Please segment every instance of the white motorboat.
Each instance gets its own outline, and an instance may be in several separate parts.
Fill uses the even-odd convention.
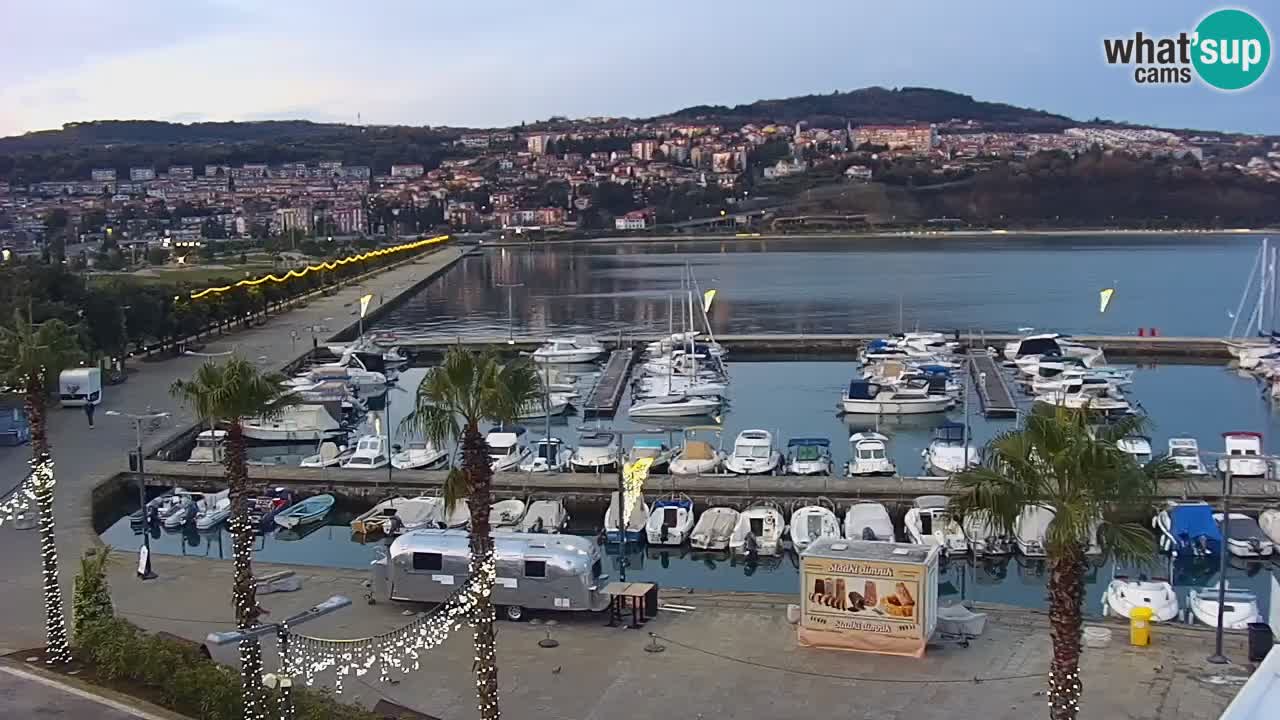
[[[521,426],[514,426],[507,428],[496,428],[490,431],[485,438],[492,471],[496,473],[514,471],[532,455],[531,451],[526,442],[526,429]]]
[[[528,506],[519,524],[519,531],[525,533],[559,533],[568,526],[569,518],[568,512],[561,500],[543,499],[531,501]]]
[[[695,378],[680,376],[640,377],[633,386],[633,401],[646,400],[670,396],[695,397],[723,402],[728,393],[728,384],[715,374],[700,373]]]
[[[1103,615],[1109,615],[1127,620],[1131,618],[1134,609],[1143,608],[1151,610],[1153,622],[1166,622],[1177,619],[1179,612],[1179,604],[1177,595],[1170,583],[1159,579],[1147,579],[1141,576],[1136,580],[1124,575],[1115,575],[1104,591],[1102,603]]]
[[[396,512],[400,517],[405,530],[428,528],[457,528],[466,527],[470,522],[469,505],[465,499],[459,499],[454,505],[452,511],[448,511],[444,497],[429,495],[423,495],[400,502],[396,507]]]
[[[1263,438],[1262,433],[1247,431],[1233,431],[1223,433],[1225,455],[1230,457],[1220,457],[1216,463],[1219,474],[1225,474],[1229,468],[1233,478],[1264,478],[1268,475],[1267,461],[1261,457]]]
[[[1014,361],[1027,356],[1058,356],[1078,358],[1088,366],[1101,365],[1105,363],[1105,358],[1101,350],[1077,343],[1058,333],[1040,333],[1026,336],[1018,340],[1012,341],[1005,345],[1003,354],[1007,360]]]
[[[797,551],[802,551],[815,541],[822,538],[841,538],[841,526],[834,512],[826,507],[815,505],[809,505],[798,508],[792,513],[789,524],[789,530],[792,542]]]
[[[1102,375],[1096,375],[1091,372],[1076,372],[1068,371],[1054,378],[1033,380],[1030,384],[1032,395],[1047,394],[1070,391],[1072,386],[1079,385],[1082,392],[1098,394],[1105,391],[1118,390],[1121,383]]]
[[[875,502],[865,501],[852,504],[846,512],[844,520],[844,534],[847,539],[854,540],[869,540],[887,542],[896,542],[896,535],[891,517],[883,504]]]
[[[1221,532],[1226,538],[1228,551],[1236,557],[1256,559],[1270,557],[1274,551],[1273,543],[1263,531],[1259,523],[1252,518],[1241,513],[1232,512],[1224,524],[1224,514],[1219,512],[1212,515]]]
[[[522,405],[517,415],[518,419],[530,419],[561,416],[570,408],[572,396],[566,393],[552,392],[543,397],[537,397]]]
[[[671,417],[691,417],[715,415],[721,408],[722,404],[720,400],[707,397],[698,397],[682,395],[667,395],[662,397],[640,400],[632,404],[628,409],[628,415],[635,417],[648,417],[652,418]]]
[[[988,511],[979,510],[967,514],[962,521],[962,529],[968,541],[971,551],[977,556],[986,555],[990,556],[1011,554],[1016,546],[1015,538],[998,531]]]
[[[650,512],[649,506],[642,495],[627,503],[625,508],[626,514],[625,521],[620,523],[619,518],[624,512],[624,507],[618,491],[613,491],[610,496],[610,501],[604,516],[604,525],[607,543],[622,543],[624,536],[627,543],[642,543],[646,537],[646,526]]]
[[[737,524],[730,538],[729,547],[734,554],[750,554],[754,552],[765,556],[778,554],[781,549],[781,543],[786,527],[786,522],[781,512],[771,502],[761,502],[752,505],[739,514]]]
[[[389,460],[385,439],[379,435],[363,435],[358,438],[354,451],[340,466],[345,469],[377,469],[387,467]]]
[[[786,475],[831,475],[831,441],[825,438],[792,438],[787,441]]]
[[[1188,594],[1188,606],[1195,619],[1205,625],[1216,628],[1218,624],[1218,616],[1220,604],[1223,612],[1222,628],[1226,629],[1239,630],[1247,629],[1250,623],[1259,622],[1261,618],[1257,595],[1250,591],[1231,588],[1228,582],[1225,587],[1222,604],[1219,600],[1219,589],[1213,586],[1191,589]]]
[[[408,503],[410,499],[400,496],[395,496],[381,500],[368,510],[351,520],[350,525],[352,532],[361,535],[373,535],[387,530],[391,516],[396,515],[401,523],[405,523],[405,517],[401,515],[399,511],[404,503]]]
[[[948,477],[979,464],[979,453],[971,443],[967,443],[967,433],[964,424],[947,422],[935,428],[931,442],[922,453],[925,469],[931,476]]]
[[[179,528],[194,520],[200,509],[205,493],[191,491],[177,490],[170,500],[157,508],[157,517],[163,528],[170,529]]]
[[[606,350],[596,341],[584,338],[554,338],[549,340],[532,353],[533,361],[540,363],[582,363],[593,362],[605,354]]]
[[[892,387],[855,379],[842,394],[841,407],[844,413],[886,415],[944,412],[954,404],[954,398],[944,392],[934,393],[927,382],[913,381],[908,384]]]
[[[523,500],[512,498],[497,501],[491,504],[489,518],[490,528],[495,531],[500,530],[515,531],[520,525],[526,513],[526,504]]]
[[[205,530],[212,529],[226,520],[231,515],[231,502],[228,489],[219,492],[204,495],[197,504],[197,509],[194,519],[196,530]]]
[[[407,446],[392,454],[390,460],[391,464],[394,468],[403,470],[428,469],[444,464],[448,460],[449,452],[445,449],[437,448],[430,441],[410,441]]]
[[[648,544],[676,546],[681,545],[688,539],[694,527],[695,521],[693,501],[686,496],[674,497],[656,500],[647,519],[645,528]]]
[[[666,474],[673,453],[663,440],[655,438],[641,438],[634,439],[632,446],[624,458],[624,469],[638,461],[645,459],[650,460],[648,474]]]
[[[366,370],[359,367],[316,366],[308,371],[286,381],[286,386],[294,388],[313,388],[319,384],[336,381],[344,384],[363,397],[379,396],[387,391],[387,376],[381,372]]]
[[[719,428],[687,428],[684,445],[673,454],[668,470],[673,475],[681,475],[686,476],[713,473],[719,469],[726,458],[726,453],[722,450],[712,446],[709,442],[695,439],[690,435],[698,430],[707,429],[719,435]]]
[[[615,433],[597,430],[579,435],[578,447],[574,451],[569,461],[573,472],[587,472],[608,473],[616,471],[620,456],[618,437]]]
[[[205,430],[198,434],[193,448],[187,462],[203,464],[218,463],[222,462],[224,457],[224,448],[227,432],[223,430]]]
[[[1033,398],[1036,403],[1072,409],[1086,409],[1108,415],[1124,414],[1132,412],[1131,405],[1118,390],[1110,387],[1099,392],[1085,392],[1081,383],[1075,382],[1062,391],[1037,395]]]
[[[1206,475],[1207,471],[1201,459],[1197,441],[1193,438],[1187,437],[1170,438],[1168,442],[1168,457],[1181,467],[1184,473],[1192,475]]]
[[[1150,438],[1140,435],[1130,435],[1116,441],[1116,448],[1132,457],[1137,464],[1141,466],[1151,462],[1153,455]]]
[[[727,507],[715,507],[704,510],[693,527],[693,533],[689,535],[689,546],[695,550],[729,550],[729,540],[733,535],[734,529],[738,527],[738,511]]]
[[[318,442],[327,437],[341,433],[343,429],[340,422],[323,405],[299,405],[283,408],[277,415],[267,418],[251,418],[243,421],[242,426],[245,437],[253,440],[273,442]]]
[[[940,547],[949,554],[968,552],[968,540],[961,526],[950,514],[947,508],[948,498],[938,495],[918,496],[904,518],[904,524],[910,543]]]
[[[890,476],[896,474],[896,463],[888,456],[887,447],[888,438],[880,433],[872,432],[861,432],[850,435],[851,458],[846,467],[846,476]]]
[[[1046,545],[1046,538],[1048,529],[1056,514],[1054,510],[1044,505],[1025,505],[1015,522],[1014,530],[1017,546],[1020,553],[1027,557],[1038,558],[1047,556]]]
[[[1152,520],[1152,525],[1160,534],[1160,549],[1175,557],[1184,556],[1194,557],[1217,556],[1220,547],[1221,534],[1213,515],[1211,506],[1203,501],[1168,501]]]
[[[570,461],[574,451],[558,438],[542,438],[535,442],[530,457],[519,465],[520,472],[538,473],[557,472],[566,472],[569,468]]]
[[[355,451],[354,446],[340,445],[330,440],[325,440],[320,443],[315,454],[305,457],[300,461],[299,466],[305,468],[320,468],[331,467],[339,465],[349,458]]]
[[[781,453],[775,448],[773,434],[761,428],[741,431],[736,438],[733,452],[724,462],[725,469],[734,474],[771,474],[777,470],[782,460]]]
[[[1266,509],[1259,514],[1258,523],[1262,531],[1273,544],[1273,545],[1280,544],[1280,510],[1274,509]]]
[[[399,346],[387,346],[371,336],[366,336],[350,344],[327,344],[326,349],[335,356],[339,358],[339,363],[343,362],[342,358],[349,354],[360,356],[372,355],[381,358],[381,362],[387,365],[402,365],[409,362],[410,358],[403,354]]]

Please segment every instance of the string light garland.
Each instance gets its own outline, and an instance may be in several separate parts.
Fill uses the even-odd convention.
[[[27,515],[36,499],[36,482],[34,473],[27,476],[17,487],[13,489],[8,497],[0,502],[0,527],[6,522],[12,522],[26,519]]]
[[[58,579],[58,561],[54,529],[54,462],[45,450],[30,461],[33,467],[31,478],[34,499],[38,509],[42,564],[44,597],[46,613],[46,664],[67,663],[71,660],[66,621],[63,609],[61,588]]]
[[[313,271],[331,271],[348,264],[387,255],[421,248],[447,241],[451,236],[442,235],[396,246],[369,251],[361,254],[315,265],[309,265],[301,270],[291,270],[281,277],[271,274],[259,278],[242,280],[231,285],[211,287],[189,294],[192,301],[212,294],[220,294],[238,287],[252,287],[267,282],[282,283],[293,278],[301,278]]]
[[[228,470],[232,509],[228,527],[233,541],[233,602],[238,630],[249,630],[256,625],[259,614],[252,568],[252,547],[254,528],[248,517],[247,479],[238,478],[235,468],[244,466],[245,448],[241,424],[234,422],[229,432],[224,462]],[[268,699],[261,680],[263,667],[260,643],[257,638],[247,637],[238,642],[238,650],[241,663],[243,715],[245,720],[266,720]]]
[[[337,640],[290,634],[289,651],[281,662],[288,676],[302,676],[308,686],[312,685],[317,674],[332,668],[336,671],[335,691],[339,693],[343,691],[343,678],[352,675],[363,677],[378,663],[379,680],[385,682],[393,669],[406,673],[420,669],[420,654],[443,643],[451,633],[477,621],[482,599],[490,596],[496,575],[496,555],[491,551],[479,562],[471,561],[469,578],[447,600],[432,611],[399,628],[386,633],[361,639]],[[478,680],[484,673],[495,668],[495,649],[492,641],[476,646],[475,660]],[[485,604],[492,616],[492,604]]]

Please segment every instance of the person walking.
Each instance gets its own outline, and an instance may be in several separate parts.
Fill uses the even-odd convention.
[[[91,400],[87,398],[84,407],[85,412],[90,429],[94,429],[94,414],[96,406]]]

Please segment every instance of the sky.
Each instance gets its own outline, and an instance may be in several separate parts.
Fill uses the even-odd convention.
[[[0,136],[100,119],[209,120],[303,119],[353,123],[497,127],[559,115],[647,117],[698,104],[733,104],[876,85],[934,87],[1086,119],[1096,117],[1169,127],[1280,134],[1280,72],[1273,68],[1247,91],[1226,94],[1201,85],[1139,86],[1128,69],[1108,66],[1103,60],[1102,38],[1187,31],[1219,4],[1173,0],[1161,3],[1082,0],[1049,3],[1014,0],[879,2],[848,0],[621,2],[606,0],[511,1],[393,0],[353,3],[348,0],[123,0],[9,1],[1,14],[8,31],[0,50]],[[1280,6],[1256,1],[1249,9],[1266,23],[1275,41],[1280,22]]]

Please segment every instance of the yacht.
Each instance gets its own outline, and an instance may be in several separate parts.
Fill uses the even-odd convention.
[[[222,463],[224,455],[224,448],[227,432],[223,430],[204,430],[197,435],[195,445],[191,452],[187,462],[201,464]]]
[[[611,432],[598,430],[580,435],[577,447],[570,459],[571,469],[575,472],[611,473],[617,470],[620,453],[617,434]]]
[[[979,464],[979,453],[972,444],[966,442],[967,434],[965,426],[954,422],[947,422],[935,428],[931,442],[922,453],[925,469],[930,476],[949,477]]]
[[[564,364],[593,362],[605,354],[605,349],[596,341],[583,338],[554,338],[549,340],[532,353],[533,361],[540,363],[559,363]]]
[[[299,405],[284,408],[275,416],[267,418],[250,418],[243,421],[242,426],[245,437],[254,440],[272,442],[318,442],[330,436],[343,433],[342,424],[322,405]]]
[[[947,508],[948,500],[945,496],[935,495],[917,497],[911,508],[907,510],[904,520],[904,524],[909,540],[915,544],[940,547],[949,554],[968,552],[969,547],[967,539],[959,522],[951,516]]]
[[[669,465],[669,472],[673,475],[699,475],[717,472],[726,458],[726,454],[723,450],[713,446],[707,441],[694,439],[693,434],[699,430],[711,430],[719,437],[720,429],[715,427],[712,428],[687,428],[684,445],[675,452]]]
[[[706,510],[699,516],[690,536],[690,547],[695,550],[722,551],[728,549],[730,540],[738,524],[739,512],[735,509],[727,507],[713,507]]]
[[[379,358],[382,363],[389,366],[403,365],[409,362],[410,358],[403,353],[400,347],[384,345],[371,336],[365,336],[350,344],[329,344],[325,348],[335,356],[339,358],[339,362],[349,353],[356,355],[367,365],[369,356]]]
[[[448,460],[449,454],[448,450],[437,448],[430,441],[410,441],[407,446],[393,453],[390,460],[393,467],[402,470],[429,469],[443,464]]]
[[[888,542],[896,542],[896,535],[891,517],[883,504],[876,502],[865,501],[855,503],[849,506],[844,519],[844,534],[846,539]]]
[[[389,466],[389,459],[385,439],[379,435],[364,435],[358,438],[354,451],[346,460],[341,463],[341,467],[345,469],[376,469]]]
[[[850,459],[846,466],[846,476],[852,477],[861,476],[890,476],[897,473],[895,462],[888,456],[887,449],[888,438],[882,434],[868,431],[851,434],[849,440],[851,448]]]
[[[534,444],[532,455],[519,466],[519,471],[533,473],[560,472],[568,471],[571,457],[574,451],[558,438],[541,438]]]
[[[746,475],[775,473],[782,461],[781,453],[775,448],[773,434],[766,430],[752,429],[742,431],[736,438],[733,452],[724,462],[725,469],[732,473]]]
[[[1246,431],[1233,431],[1223,433],[1225,455],[1231,457],[1220,457],[1217,462],[1218,473],[1225,474],[1229,470],[1234,478],[1264,478],[1268,475],[1267,461],[1261,457],[1263,437],[1261,433]]]
[[[802,551],[815,541],[822,538],[841,538],[841,526],[835,514],[831,509],[817,505],[808,505],[796,509],[790,517],[789,530],[793,545],[797,551]]]
[[[1199,455],[1199,444],[1195,438],[1185,437],[1169,438],[1169,456],[1187,475],[1203,475],[1208,473],[1204,468],[1204,463]]]
[[[485,442],[489,449],[488,453],[492,471],[496,473],[514,471],[531,456],[531,451],[527,445],[525,437],[526,429],[521,426],[514,426],[509,428],[495,428],[486,435]]]
[[[785,473],[789,475],[830,475],[832,470],[832,457],[830,447],[830,440],[825,438],[794,438],[788,441]]]
[[[767,501],[755,503],[739,514],[737,524],[729,540],[729,549],[736,554],[750,554],[754,552],[767,557],[780,553],[782,538],[787,526],[784,517],[775,505]]]
[[[1150,438],[1140,435],[1130,435],[1116,441],[1116,445],[1119,450],[1132,457],[1139,466],[1145,465],[1151,461],[1153,456]]]
[[[912,381],[906,384],[892,387],[863,380],[854,380],[842,394],[841,407],[845,413],[885,415],[944,412],[954,404],[954,398],[944,392],[934,392],[928,382]]]
[[[1061,391],[1036,395],[1034,401],[1042,404],[1073,409],[1086,409],[1106,415],[1127,414],[1132,411],[1130,404],[1117,389],[1111,386],[1098,390],[1086,391],[1083,383],[1074,382]]]
[[[654,418],[669,417],[692,417],[713,415],[720,410],[722,404],[720,400],[708,397],[699,397],[684,395],[668,395],[651,399],[641,399],[631,405],[628,410],[629,416]]]
[[[1026,356],[1058,356],[1078,358],[1087,366],[1106,364],[1102,350],[1077,343],[1058,333],[1041,333],[1027,336],[1005,344],[1003,356],[1008,360],[1015,362]]]

